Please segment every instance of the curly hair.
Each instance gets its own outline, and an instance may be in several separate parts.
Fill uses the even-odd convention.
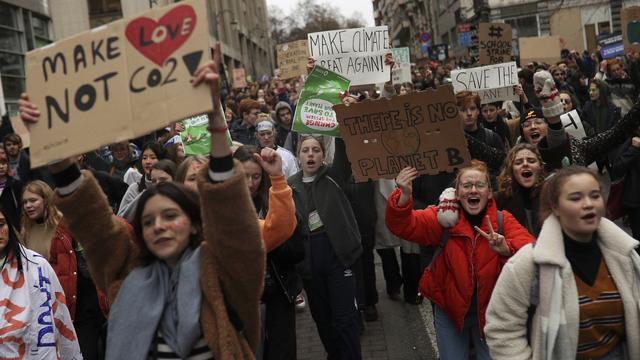
[[[515,188],[515,181],[513,175],[513,164],[518,153],[523,150],[528,150],[534,153],[540,164],[541,169],[533,188],[537,189],[543,184],[546,177],[546,172],[544,168],[544,163],[541,155],[537,147],[529,143],[518,143],[508,153],[498,178],[498,191],[509,197],[513,196]]]

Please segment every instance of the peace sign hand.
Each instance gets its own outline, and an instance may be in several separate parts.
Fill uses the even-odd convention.
[[[479,234],[488,240],[489,244],[493,251],[502,256],[511,256],[511,251],[507,244],[504,236],[495,232],[492,226],[489,216],[486,216],[486,218],[489,230],[488,234],[476,226],[475,229]]]

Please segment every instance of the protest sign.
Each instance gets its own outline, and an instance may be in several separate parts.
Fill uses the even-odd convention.
[[[245,88],[248,86],[247,83],[245,69],[243,68],[234,68],[232,72],[233,80],[233,88],[236,89]]]
[[[0,77],[0,116],[4,116],[6,113],[6,107],[3,90],[2,86],[1,75]]]
[[[209,118],[207,114],[202,114],[197,116],[186,119],[182,121],[184,129],[180,134],[184,149],[186,155],[206,155],[210,153],[211,149],[211,135],[208,129],[208,124]],[[230,146],[232,145],[232,141],[228,128],[226,134],[227,140]],[[219,107],[220,116],[224,117],[224,114],[221,103]]]
[[[600,53],[603,59],[608,59],[623,55],[624,55],[624,49],[623,38],[621,34],[611,35],[604,38],[599,41],[600,48]]]
[[[632,50],[637,52],[640,51],[640,6],[630,6],[632,7],[627,7],[621,10],[621,24],[623,36],[624,48],[626,51]]]
[[[395,63],[392,69],[392,80],[393,84],[400,84],[412,81],[411,72],[410,53],[408,47],[403,47],[401,48],[393,48],[392,50],[393,56]]]
[[[309,74],[299,98],[295,111],[292,129],[293,130],[303,134],[319,134],[333,136],[340,136],[339,126],[332,106],[341,103],[339,92],[346,92],[349,88],[349,80],[342,76],[327,69],[317,66],[315,66],[313,71]]]
[[[472,46],[472,33],[470,32],[461,32],[457,35],[459,35],[458,40],[459,46],[463,48],[468,48]]]
[[[15,133],[21,137],[22,143],[23,148],[29,148],[31,144],[31,137],[29,131],[20,117],[21,116],[15,116],[10,118],[11,125]]]
[[[135,18],[115,22],[29,52],[26,57],[27,90],[31,100],[43,113],[42,120],[30,127],[32,139],[31,150],[31,163],[34,168],[59,159],[86,152],[103,145],[143,135],[179,119],[211,110],[211,96],[208,86],[193,88],[190,81],[196,69],[210,55],[207,13],[204,0],[189,0],[165,7],[155,8]]]
[[[580,139],[587,137],[581,120],[576,110],[573,110],[560,116],[563,125],[566,133],[575,138]]]
[[[357,182],[383,178],[389,179],[394,178],[406,166],[415,167],[420,174],[436,174],[443,171],[450,172],[468,166],[470,158],[454,95],[450,85],[444,85],[435,90],[431,89],[386,99],[367,101],[346,106],[342,104],[334,106],[340,125],[340,131],[346,145],[348,157],[351,163],[353,174]]]
[[[389,33],[387,26],[346,29],[312,33],[308,34],[309,55],[315,59],[317,65],[339,74],[349,79],[352,85],[383,83],[390,80],[390,68],[384,64],[384,57],[386,53],[391,52]]]
[[[484,90],[480,90],[477,92],[481,100],[481,104],[483,104],[501,101],[519,101],[519,96],[516,94],[513,86],[506,86],[508,87],[499,88]]]
[[[284,80],[301,76],[307,75],[306,65],[309,57],[307,41],[305,40],[291,42],[277,45],[277,51],[278,67],[280,71],[280,79]]]
[[[479,26],[478,36],[479,46],[479,65],[485,65],[503,63],[511,61],[512,42],[512,32],[511,25],[504,23],[480,23]]]
[[[554,64],[560,60],[562,48],[560,38],[559,36],[548,36],[544,37],[529,37],[519,38],[519,45],[520,63],[523,67],[530,63],[535,61],[540,63],[541,62],[549,64]]]
[[[517,70],[516,62],[510,62],[508,63],[496,64],[479,67],[455,70],[451,71],[451,79],[455,93],[466,90],[476,91],[514,86],[518,83]]]
[[[434,60],[445,61],[449,56],[449,45],[447,44],[437,44],[429,48],[429,57]]]

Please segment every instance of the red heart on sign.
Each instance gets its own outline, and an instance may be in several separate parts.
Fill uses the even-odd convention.
[[[168,12],[157,21],[146,17],[141,17],[131,20],[127,26],[125,32],[126,36],[129,41],[140,53],[153,62],[162,67],[165,60],[185,42],[194,31],[196,24],[196,14],[193,8],[188,5],[180,5]]]

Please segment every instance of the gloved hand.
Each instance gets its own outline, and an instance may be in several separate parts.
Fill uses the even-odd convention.
[[[451,228],[458,222],[459,218],[459,209],[458,200],[456,196],[455,188],[446,188],[439,197],[439,202],[437,208],[437,215],[438,221],[440,225],[446,228]]]
[[[542,70],[534,74],[534,86],[536,94],[540,101],[543,113],[546,118],[561,116],[564,112],[562,103],[561,103],[559,94],[552,76],[548,71]]]

